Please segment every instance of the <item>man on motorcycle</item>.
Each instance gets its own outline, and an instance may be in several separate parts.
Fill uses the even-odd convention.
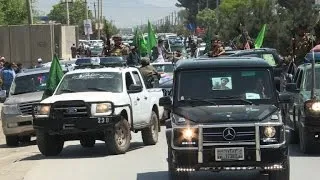
[[[141,66],[140,71],[142,75],[144,80],[147,87],[148,88],[155,88],[159,87],[159,82],[160,76],[158,72],[156,70],[151,64],[150,66],[150,62],[149,58],[145,57],[141,59]]]

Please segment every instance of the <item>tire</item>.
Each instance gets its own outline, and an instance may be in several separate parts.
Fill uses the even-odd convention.
[[[313,141],[312,137],[311,137],[310,133],[307,132],[305,128],[301,127],[299,129],[299,144],[301,152],[305,154],[312,153],[314,151],[315,147],[313,147],[314,142]]]
[[[64,141],[62,137],[57,135],[50,135],[46,132],[39,130],[37,132],[37,145],[41,153],[45,156],[56,156],[60,154],[62,150],[64,145]]]
[[[122,117],[122,119],[114,125],[114,128],[106,134],[105,142],[107,147],[108,153],[111,154],[115,155],[122,154],[126,153],[130,146],[131,136],[130,126],[128,122],[125,118]]]
[[[82,147],[87,148],[94,147],[96,141],[94,137],[90,136],[83,136],[82,138],[81,136],[80,143]]]
[[[191,179],[189,177],[190,174],[187,172],[177,172],[176,170],[176,166],[173,162],[173,159],[172,150],[169,146],[168,148],[168,160],[167,158],[168,164],[168,172],[169,180],[187,180]]]
[[[22,136],[20,140],[22,141],[20,142],[29,143],[31,142],[31,136]]]
[[[290,165],[289,156],[286,161],[285,163],[284,161],[283,167],[284,165],[284,169],[280,171],[273,171],[269,172],[269,180],[290,180]]]
[[[19,137],[17,136],[6,136],[6,142],[7,146],[16,147],[19,145]]]
[[[151,123],[152,125],[150,127],[146,128],[141,131],[143,143],[146,145],[154,145],[158,142],[159,130],[159,121],[157,116],[155,112],[153,111],[152,110],[151,119]]]

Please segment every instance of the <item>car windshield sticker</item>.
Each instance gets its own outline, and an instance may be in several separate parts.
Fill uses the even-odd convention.
[[[242,71],[241,74],[242,77],[245,77],[256,76],[256,72],[254,71]]]
[[[255,93],[246,93],[246,99],[261,99],[260,95]]]
[[[76,74],[72,75],[71,79],[89,79],[102,78],[106,78],[111,79],[115,77],[115,74],[113,73],[82,73],[80,74]]]
[[[230,77],[215,77],[211,79],[212,81],[212,90],[231,90],[232,88],[232,78]]]

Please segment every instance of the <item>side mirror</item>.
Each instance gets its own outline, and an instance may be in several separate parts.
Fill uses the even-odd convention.
[[[299,92],[299,88],[298,90],[296,83],[288,83],[286,86],[286,91],[293,93],[298,93]]]
[[[143,87],[139,85],[133,84],[131,84],[129,88],[128,93],[137,93],[142,91],[143,89]]]
[[[284,104],[289,103],[293,103],[292,95],[287,93],[280,93],[279,96],[280,103],[286,103]]]
[[[7,97],[7,95],[6,90],[1,90],[0,93],[0,101],[1,103],[5,102],[5,101]]]
[[[159,105],[164,107],[166,109],[170,109],[172,106],[172,101],[170,96],[164,96],[166,97],[161,97],[159,100]]]

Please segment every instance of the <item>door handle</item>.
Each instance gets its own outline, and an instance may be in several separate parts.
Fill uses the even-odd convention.
[[[145,97],[143,98],[146,100],[149,98]]]
[[[137,101],[140,101],[140,98],[138,96]]]

